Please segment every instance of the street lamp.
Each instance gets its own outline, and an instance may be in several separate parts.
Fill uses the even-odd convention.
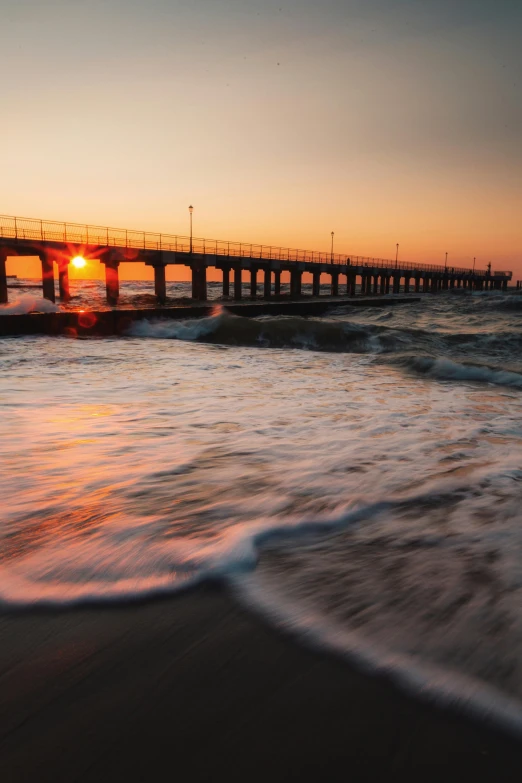
[[[395,267],[397,270],[398,264],[398,257],[399,247],[399,243],[397,243],[396,246],[396,252]]]
[[[475,265],[476,259],[474,256],[473,263],[473,274],[475,270]]]
[[[332,230],[331,235],[331,262],[333,265],[333,249],[334,237],[334,233]]]
[[[447,270],[447,266],[448,252],[446,252],[445,257],[445,271]]]
[[[187,208],[189,209],[190,221],[190,252],[192,255],[193,249],[193,238],[192,221],[193,209],[194,209],[192,205],[191,205]]]

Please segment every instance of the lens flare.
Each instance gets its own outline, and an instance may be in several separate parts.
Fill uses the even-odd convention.
[[[84,258],[80,256],[76,256],[76,257],[72,259],[71,263],[75,268],[80,269],[84,268],[85,267],[87,263],[85,259]]]

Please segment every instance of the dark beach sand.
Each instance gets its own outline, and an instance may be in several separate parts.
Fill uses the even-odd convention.
[[[414,780],[519,779],[522,759],[522,745],[449,712],[432,709],[407,697],[382,680],[369,678],[335,659],[308,651],[240,609],[223,589],[208,587],[170,599],[123,607],[30,612],[0,615],[0,781],[174,781],[387,780],[397,771]]]

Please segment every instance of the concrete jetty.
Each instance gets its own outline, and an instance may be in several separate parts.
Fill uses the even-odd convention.
[[[332,296],[343,294],[352,297],[358,292],[364,296],[406,293],[431,293],[454,288],[481,290],[506,289],[512,272],[491,272],[491,264],[484,270],[403,262],[348,255],[190,237],[8,216],[0,216],[0,303],[8,303],[6,263],[8,257],[37,256],[41,259],[43,297],[55,302],[55,266],[58,273],[60,301],[67,302],[70,297],[68,265],[75,256],[96,259],[105,266],[106,294],[108,305],[117,306],[119,297],[119,268],[122,263],[144,264],[154,269],[154,287],[157,303],[162,306],[166,301],[166,268],[170,265],[181,265],[190,269],[193,301],[207,301],[207,269],[212,268],[222,271],[223,296],[239,300],[243,297],[243,273],[249,276],[249,297],[255,300],[261,287],[263,299],[279,298],[281,290],[281,274],[286,271],[290,276],[290,294],[293,299],[301,297],[303,273],[312,275],[312,296],[319,297],[321,275],[329,275]]]
[[[124,335],[133,322],[142,320],[177,319],[184,319],[206,317],[215,312],[217,303],[213,305],[208,303],[182,306],[133,309],[115,308],[99,311],[82,310],[78,311],[73,310],[50,313],[13,314],[0,316],[0,337],[28,335],[48,335],[78,337]],[[313,300],[308,297],[300,301],[268,301],[233,303],[228,303],[224,305],[228,311],[236,315],[252,318],[263,315],[291,315],[305,317],[325,315],[328,310],[347,305],[351,307],[380,307],[418,302],[420,297],[405,296],[371,298],[359,297],[355,299],[331,298],[324,297],[320,300]]]

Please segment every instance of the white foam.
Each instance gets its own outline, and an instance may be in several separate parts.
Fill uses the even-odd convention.
[[[11,304],[0,306],[0,315],[21,315],[35,312],[46,313],[60,312],[60,307],[46,299],[33,296],[34,295],[26,294],[21,296]]]
[[[225,311],[219,306],[214,307],[210,316],[196,319],[188,319],[183,321],[146,319],[135,322],[127,329],[127,336],[163,339],[174,339],[188,341],[196,341],[215,332],[226,317]]]
[[[518,388],[522,388],[522,374],[502,369],[496,369],[491,367],[458,362],[445,358],[434,358],[426,356],[419,356],[409,359],[407,364],[414,369],[432,378],[443,380],[453,380],[490,383]]]

